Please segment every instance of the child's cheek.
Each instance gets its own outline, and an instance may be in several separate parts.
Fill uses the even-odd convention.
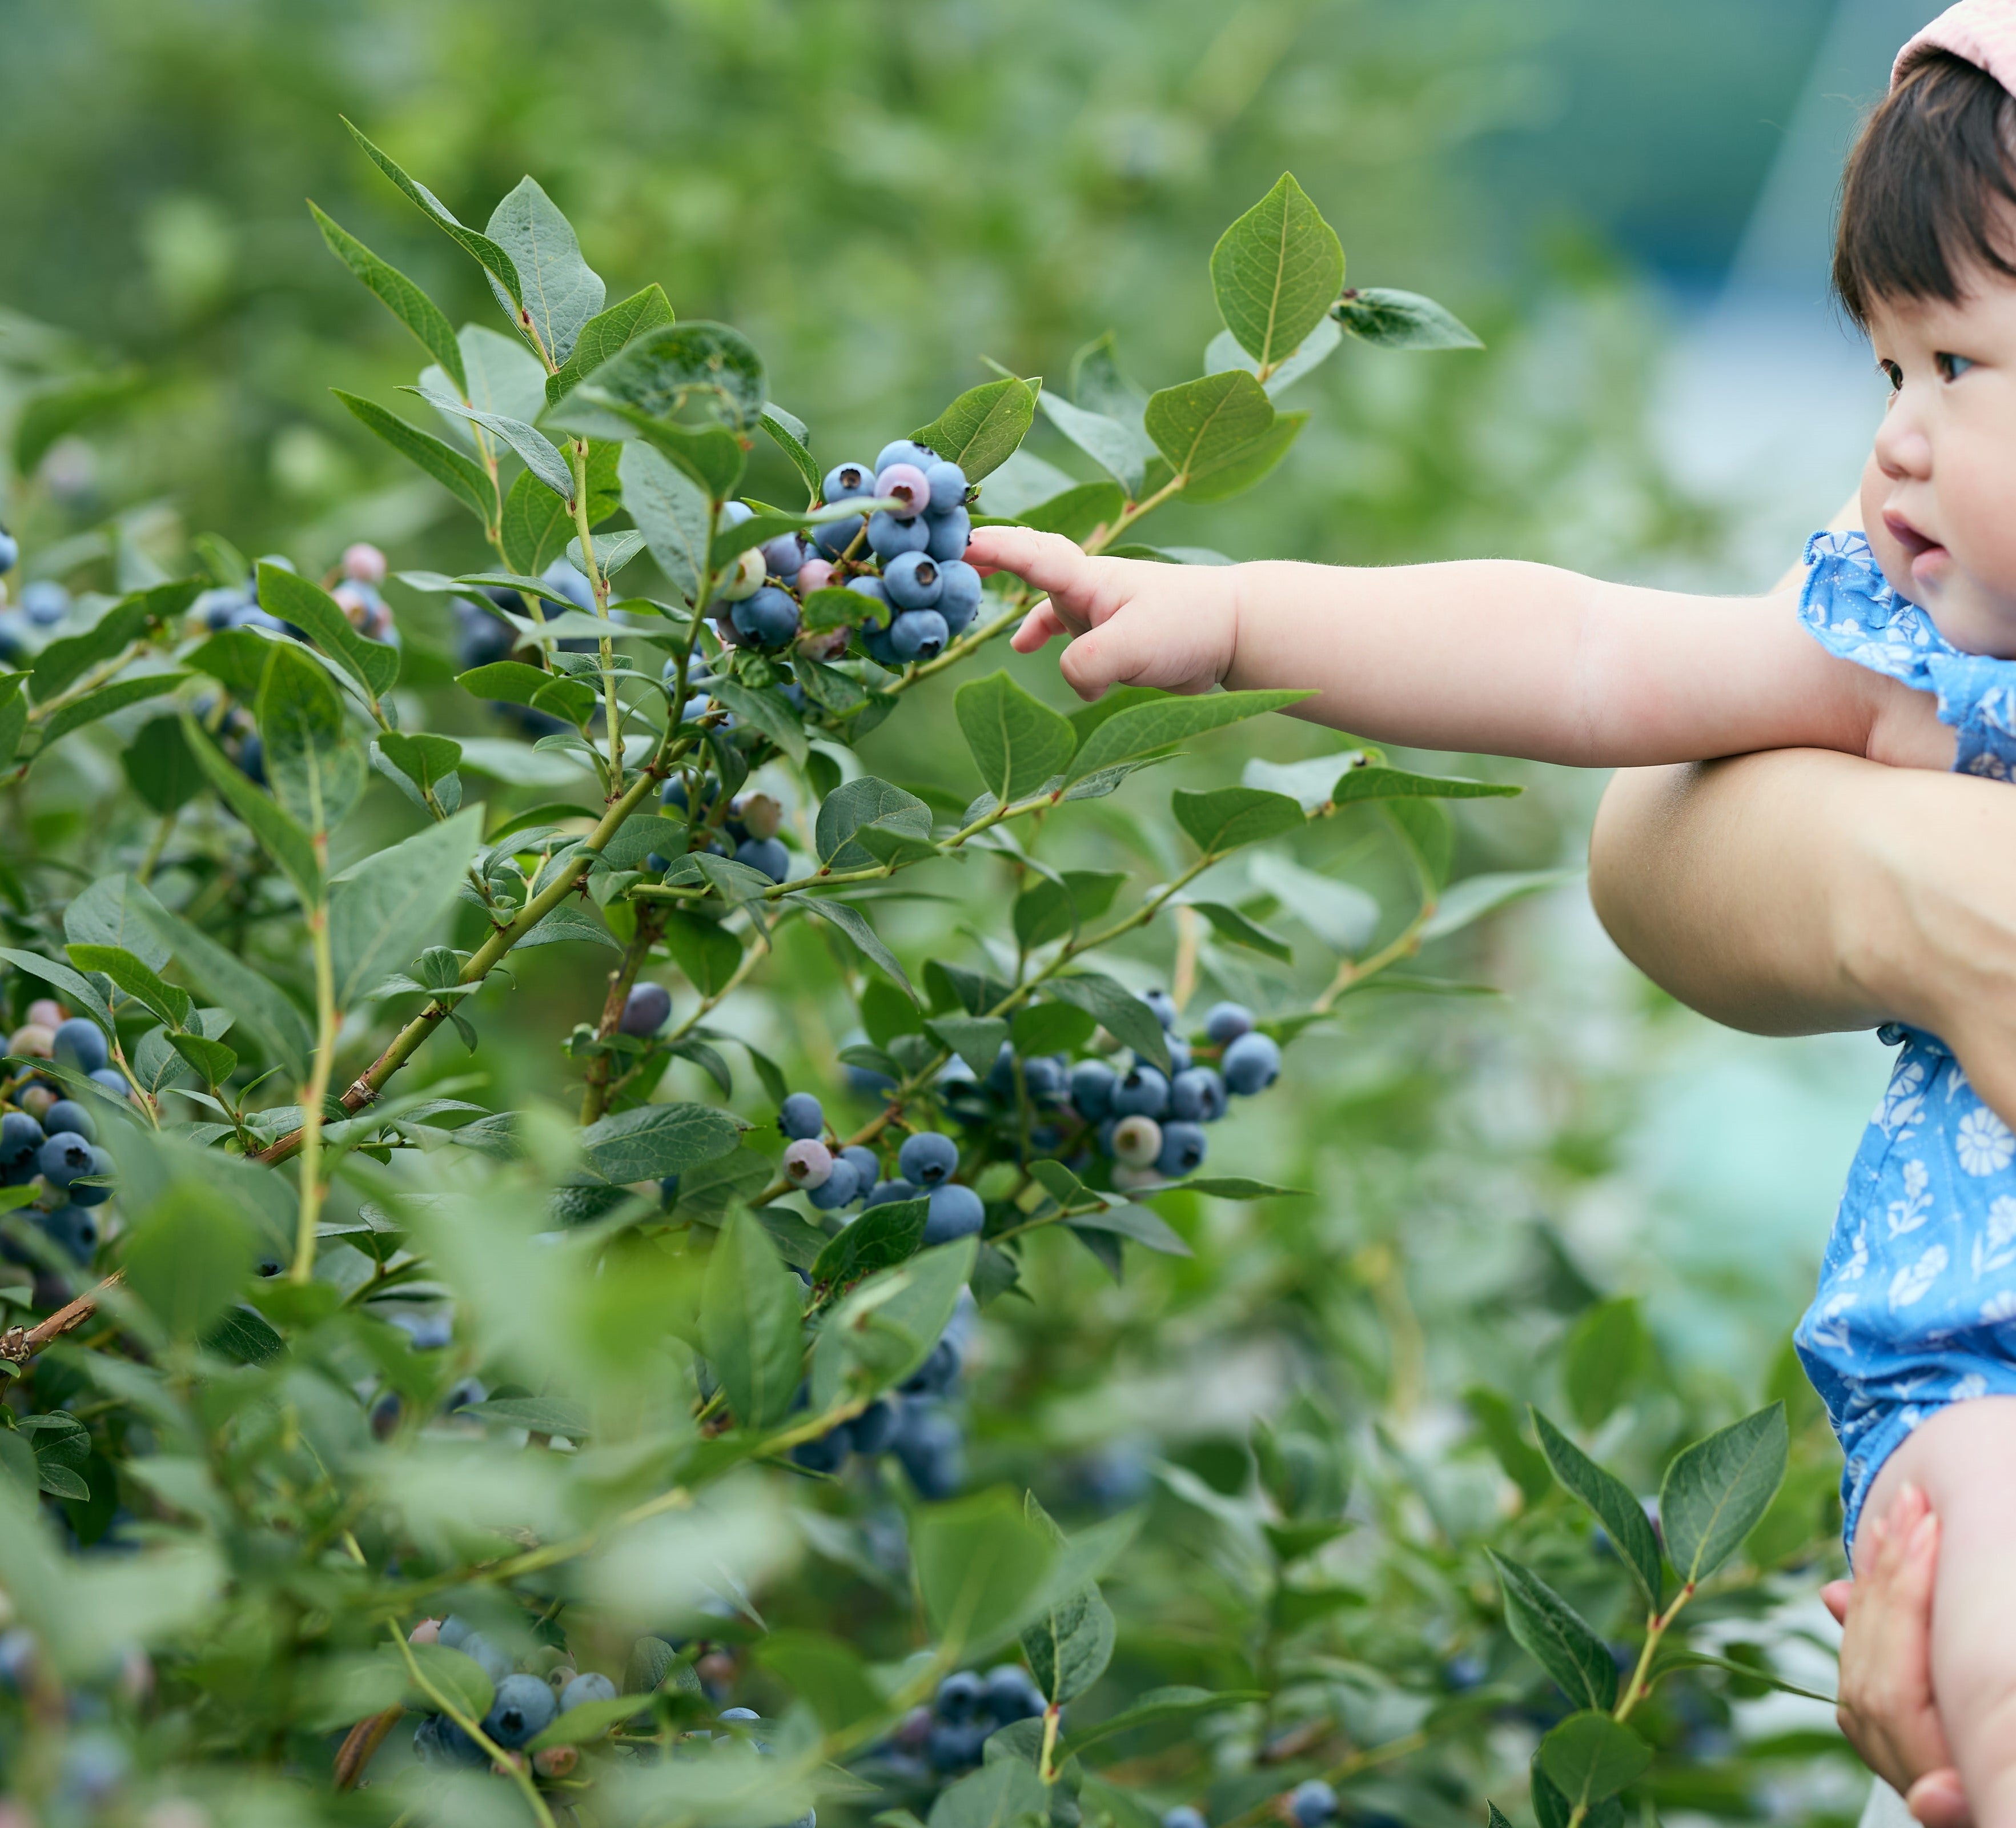
[[[1957,461],[1939,466],[1938,484],[1946,535],[1957,559],[1976,586],[2006,605],[2016,607],[2016,418],[2006,426],[1987,428],[1964,438]],[[2016,390],[2012,390],[2011,410],[2016,413]]]

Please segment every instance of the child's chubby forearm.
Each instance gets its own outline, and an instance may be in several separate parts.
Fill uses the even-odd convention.
[[[1916,716],[1888,682],[1827,654],[1799,626],[1791,594],[1750,599],[1701,597],[1618,585],[1543,565],[1496,560],[1370,569],[1270,561],[1230,567],[1186,567],[1086,556],[1060,536],[992,527],[974,533],[975,562],[1014,572],[1049,594],[1015,639],[1026,652],[1059,633],[1073,636],[1060,665],[1068,682],[1087,698],[1124,683],[1179,690],[1298,687],[1315,693],[1298,713],[1373,740],[1434,748],[1504,754],[1581,766],[1618,766],[1690,760],[1791,745],[1867,752],[1882,719]]]

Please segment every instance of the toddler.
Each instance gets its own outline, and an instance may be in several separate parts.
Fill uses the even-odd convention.
[[[1607,583],[1538,565],[1496,561],[1365,571],[1280,563],[1204,568],[1089,557],[1060,536],[999,526],[977,531],[968,557],[1047,592],[1015,638],[1023,652],[1069,634],[1061,670],[1085,698],[1124,683],[1195,692],[1215,686],[1314,687],[1298,713],[1381,741],[1594,766],[1665,763],[1784,747],[1832,747],[1892,763],[2016,779],[2016,0],[1962,0],[1908,45],[1849,163],[1834,267],[1840,299],[1870,337],[1892,394],[1861,486],[1863,532],[1815,535],[1797,596],[1715,600]],[[1844,1445],[1846,1538],[1910,1481],[1942,1520],[1931,1661],[1942,1720],[1981,1828],[2016,1828],[2016,1140],[1935,1036],[1892,1027],[1901,1057],[1857,1156],[1798,1347]]]

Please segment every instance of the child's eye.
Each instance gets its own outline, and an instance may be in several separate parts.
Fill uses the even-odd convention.
[[[1935,366],[1942,380],[1950,382],[1957,380],[1975,364],[1972,359],[1946,352],[1939,352],[1935,355]]]
[[[1900,391],[1903,384],[1903,378],[1900,365],[1893,361],[1885,359],[1879,361],[1877,366],[1888,380],[1893,394]]]

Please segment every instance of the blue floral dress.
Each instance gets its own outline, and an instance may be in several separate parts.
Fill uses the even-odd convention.
[[[1845,1536],[1851,1549],[1864,1499],[1885,1460],[1919,1422],[1944,1404],[1985,1394],[2016,1394],[2016,1136],[1974,1091],[1960,1064],[1934,1035],[1892,1024],[1879,1033],[1903,1050],[1858,1151],[1823,1260],[1818,1293],[1795,1334],[1799,1356],[1827,1408],[1847,1458],[1842,1482]],[[1936,697],[1939,717],[1958,731],[1956,770],[2000,780],[2016,779],[2016,662],[1960,653],[1944,640],[1926,612],[1891,589],[1861,533],[1820,533],[1809,540],[1800,617],[1829,651]]]

